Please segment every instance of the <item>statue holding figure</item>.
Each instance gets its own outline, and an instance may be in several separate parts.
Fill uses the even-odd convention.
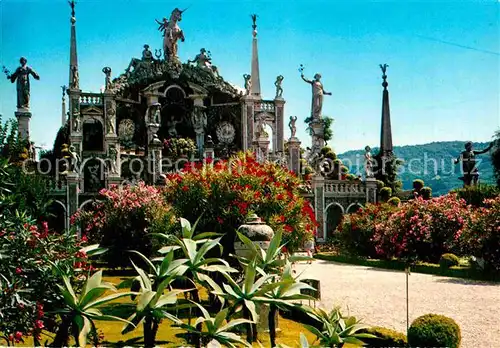
[[[177,41],[180,39],[183,43],[185,40],[183,32],[180,28],[177,23],[182,20],[182,13],[186,10],[180,10],[176,7],[172,12],[169,20],[163,18],[162,22],[155,20],[159,25],[158,30],[163,32],[163,48],[166,61],[177,58],[178,45]]]
[[[275,99],[276,98],[282,98],[283,90],[282,86],[282,82],[284,78],[282,75],[277,76],[275,83],[276,91]]]
[[[244,79],[244,86],[246,93],[246,95],[250,95],[251,91],[252,82],[251,79],[251,75],[247,74],[245,74],[243,75]]]
[[[290,116],[289,126],[291,133],[291,138],[294,138],[296,135],[296,125],[295,125],[297,120],[297,116]]]
[[[332,93],[324,91],[323,85],[321,81],[321,74],[317,73],[314,76],[313,80],[309,80],[304,77],[303,71],[304,69],[302,64],[300,68],[301,77],[304,81],[312,86],[312,99],[311,112],[311,116],[313,120],[317,120],[321,119],[322,108],[323,104],[323,95],[332,95]]]
[[[78,167],[80,162],[80,158],[75,148],[76,147],[72,145],[69,147],[70,167],[70,171],[77,172],[78,172]]]
[[[365,166],[366,178],[372,178],[374,177],[373,166],[373,161],[371,153],[371,149],[370,146],[366,146],[365,148],[365,152],[364,156],[365,160]]]
[[[198,150],[200,155],[202,154],[205,138],[204,140],[205,134],[205,130],[207,126],[207,116],[205,112],[203,107],[198,106],[194,108],[194,109],[191,115],[191,120],[196,136],[196,141]]]
[[[464,187],[473,185],[477,185],[479,178],[479,172],[476,166],[476,161],[475,156],[481,154],[488,152],[493,146],[495,142],[491,142],[488,147],[482,150],[478,151],[473,150],[472,142],[468,141],[465,145],[465,150],[460,155],[454,162],[457,164],[461,161],[462,163],[463,177],[458,178],[464,182]]]
[[[35,80],[39,80],[41,78],[39,76],[31,67],[27,66],[27,59],[24,57],[20,57],[20,65],[12,75],[4,66],[3,69],[4,73],[6,73],[8,79],[13,83],[17,81],[17,109],[29,109],[30,97],[30,82],[29,75],[32,75]]]
[[[115,105],[112,104],[114,103],[109,103],[106,112],[107,113],[106,122],[107,134],[115,134],[116,132],[115,126],[116,122],[116,117],[115,119],[116,113]]]
[[[217,77],[219,77],[219,75],[217,67],[212,64],[212,60],[209,50],[208,52],[205,48],[201,48],[200,53],[195,56],[194,60],[188,60],[188,64],[191,63],[195,63],[197,67],[205,70],[209,72]]]

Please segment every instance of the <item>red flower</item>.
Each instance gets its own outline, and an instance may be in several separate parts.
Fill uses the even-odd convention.
[[[282,223],[286,222],[285,221],[285,217],[286,216],[282,215],[278,217],[278,221]]]
[[[85,243],[86,242],[89,240],[87,239],[86,235],[83,235],[81,238],[81,242]]]
[[[181,190],[185,192],[189,190],[189,187],[187,186],[183,186],[182,188],[183,189]]]
[[[15,273],[19,275],[20,274],[22,274],[23,270],[21,269],[23,268],[17,267],[15,271]]]
[[[294,231],[294,228],[293,227],[289,225],[285,225],[284,228],[284,230],[290,233]]]
[[[35,328],[38,329],[42,329],[44,328],[44,324],[42,320],[37,320],[35,323]]]
[[[217,220],[219,224],[223,224],[224,222],[224,221],[221,217],[217,217]]]
[[[14,336],[14,338],[18,341],[22,338],[23,334],[19,331],[17,331]]]

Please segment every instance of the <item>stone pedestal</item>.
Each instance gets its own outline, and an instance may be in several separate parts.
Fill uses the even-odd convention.
[[[270,141],[268,137],[264,136],[260,136],[257,141],[257,145],[260,153],[261,153],[262,157],[261,160],[264,161],[267,159],[268,159],[269,151],[269,147]]]
[[[19,136],[22,140],[23,139],[29,140],[30,130],[30,121],[32,114],[29,110],[30,109],[18,109],[15,113],[16,118],[18,123],[18,130]]]
[[[156,183],[161,179],[160,175],[162,174],[161,162],[162,164],[162,144],[157,135],[154,133],[152,141],[148,144],[148,161],[147,170],[149,171],[151,178],[151,182]]]
[[[323,176],[317,173],[312,179],[312,187],[314,195],[314,209],[316,218],[318,225],[316,232],[316,237],[318,241],[322,242],[326,240],[326,233],[324,225],[324,190],[325,180]]]
[[[244,101],[242,105],[242,120],[241,118],[242,126],[242,137],[243,151],[249,150],[253,148],[253,143],[255,139],[254,132],[255,132],[254,111],[254,105],[256,98],[250,95],[248,95],[243,98]]]
[[[301,143],[299,139],[295,137],[291,137],[293,138],[290,138],[287,144],[288,144],[288,169],[299,175],[301,170],[300,165],[301,154],[300,153],[300,147]]]
[[[273,133],[273,152],[284,152],[284,107],[285,101],[282,97],[278,97],[274,99],[275,109],[275,129]]]
[[[371,203],[376,203],[377,201],[377,182],[375,178],[366,178],[365,182],[366,196],[366,202]]]
[[[79,205],[79,184],[80,178],[78,172],[69,172],[67,175],[67,179],[68,205],[67,203],[68,209],[68,216],[72,216],[78,209]]]

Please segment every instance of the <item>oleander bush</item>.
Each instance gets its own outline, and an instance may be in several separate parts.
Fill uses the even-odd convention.
[[[108,189],[104,189],[99,192],[98,200],[93,203],[90,209],[77,211],[71,219],[72,224],[77,224],[81,226],[83,235],[87,237],[90,242],[99,244],[103,247],[110,249],[102,257],[109,267],[116,267],[129,265],[129,250],[136,250],[148,256],[152,255],[157,248],[150,233],[169,233],[175,220],[172,208],[164,200],[160,189],[140,182],[137,186],[128,185],[122,186],[113,186]]]
[[[285,168],[271,162],[259,163],[252,153],[241,153],[225,161],[219,161],[215,163],[207,163],[187,164],[183,170],[179,173],[172,174],[167,177],[164,193],[165,201],[171,204],[176,215],[185,217],[189,220],[194,221],[200,217],[198,222],[199,230],[218,232],[224,235],[221,242],[227,255],[234,252],[235,231],[246,219],[249,214],[255,213],[276,231],[281,229],[288,250],[293,251],[303,244],[313,233],[317,224],[314,213],[309,203],[300,193],[301,179]]]
[[[440,347],[457,348],[460,346],[461,338],[461,331],[459,325],[452,319],[442,315],[432,314],[426,314],[414,320],[408,331],[408,342],[411,347]]]
[[[382,327],[372,327],[367,329],[363,330],[363,332],[376,336],[376,338],[372,338],[368,339],[366,338],[362,341],[369,347],[407,347],[408,341],[406,335],[397,331],[390,329]]]
[[[377,221],[373,240],[379,257],[390,259],[395,258],[408,261],[423,261],[437,263],[442,254],[459,250],[459,242],[463,229],[470,218],[470,212],[464,200],[459,199],[454,195],[447,195],[427,200],[418,197],[400,206],[389,218],[382,221]]]
[[[460,260],[459,257],[451,253],[447,253],[442,255],[439,261],[439,265],[443,268],[447,269],[453,266],[457,266],[460,264]]]
[[[471,219],[468,221],[460,240],[463,253],[467,255],[471,255],[484,260],[484,268],[486,272],[496,273],[500,273],[500,195],[495,198],[484,201],[485,206],[476,210],[471,213]]]

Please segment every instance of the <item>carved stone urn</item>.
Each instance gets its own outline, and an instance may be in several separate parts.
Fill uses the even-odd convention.
[[[269,246],[270,242],[274,235],[273,229],[262,221],[256,214],[251,214],[247,219],[245,223],[238,228],[238,232],[239,232],[247,237],[256,245],[260,246],[262,249],[267,250]],[[250,251],[243,242],[238,239],[234,243],[235,248],[235,252],[237,256],[246,257],[251,257]]]

